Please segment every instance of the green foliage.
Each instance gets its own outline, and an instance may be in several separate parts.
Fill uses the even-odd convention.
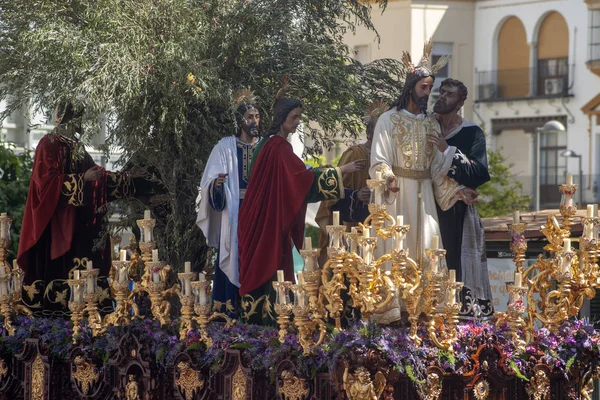
[[[351,59],[342,36],[359,25],[372,29],[370,18],[371,7],[385,7],[385,0],[366,2],[355,0],[66,0],[0,0],[0,99],[8,103],[4,116],[26,103],[47,110],[61,97],[85,104],[86,132],[97,133],[101,119],[107,122],[108,146],[119,146],[124,152],[123,162],[132,158],[152,168],[161,178],[171,200],[153,209],[157,218],[157,236],[161,252],[176,269],[186,260],[202,265],[201,234],[195,223],[195,201],[204,163],[216,142],[234,131],[232,92],[245,86],[255,90],[266,127],[270,124],[273,97],[285,81],[290,83],[285,96],[299,98],[304,102],[305,120],[317,123],[321,130],[310,128],[304,132],[316,142],[308,152],[316,155],[332,137],[356,137],[362,129],[361,117],[366,104],[378,97],[390,102],[398,96],[403,70],[396,60],[380,60],[365,66]],[[143,205],[135,202],[130,209],[130,224],[140,216]]]
[[[488,149],[488,164],[491,180],[477,189],[480,194],[477,205],[477,209],[482,218],[489,217],[508,215],[517,210],[528,210],[530,203],[530,197],[522,195],[522,184],[514,179],[510,172],[510,166],[501,152]]]
[[[11,228],[11,235],[12,243],[9,254],[9,260],[16,258],[21,229],[22,221],[31,174],[32,160],[31,154],[27,151],[20,153],[15,153],[14,148],[10,143],[0,143],[0,209],[13,218],[13,224]]]

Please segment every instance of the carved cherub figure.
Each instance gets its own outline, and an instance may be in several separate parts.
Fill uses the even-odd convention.
[[[375,376],[375,382],[371,382],[370,373],[366,368],[362,367],[357,368],[354,374],[349,374],[348,366],[346,367],[344,373],[343,379],[344,389],[349,400],[378,400],[385,388],[386,379],[382,372],[378,371]]]
[[[128,382],[126,386],[125,395],[125,399],[128,400],[140,400],[138,384],[135,380],[135,375],[131,374],[128,377]]]

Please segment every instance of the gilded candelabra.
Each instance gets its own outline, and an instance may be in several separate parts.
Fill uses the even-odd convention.
[[[293,308],[293,304],[291,304],[288,292],[291,286],[291,282],[283,281],[282,277],[277,281],[273,282],[273,287],[276,293],[276,301],[274,309],[278,316],[277,319],[277,323],[279,327],[279,339],[281,343],[284,343],[286,335],[287,335],[290,322],[290,315]],[[282,270],[277,272],[283,272]]]
[[[80,275],[85,284],[85,293],[83,296],[85,303],[85,307],[83,311],[83,316],[87,315],[89,327],[91,328],[93,337],[105,332],[106,328],[102,323],[102,319],[98,310],[98,304],[99,296],[97,282],[99,273],[99,269],[92,268],[92,262],[87,260],[86,270],[80,271]]]
[[[200,332],[200,340],[204,342],[209,348],[212,344],[212,339],[208,336],[206,328],[207,328],[209,322],[219,318],[226,322],[225,326],[227,327],[232,326],[236,321],[233,319],[224,312],[219,312],[221,310],[213,311],[211,305],[212,299],[211,282],[204,279],[204,273],[200,274],[201,280],[191,282],[191,289],[194,296],[194,311],[196,315],[193,319],[198,325]]]
[[[84,296],[83,296],[86,280],[80,278],[80,271],[74,270],[74,278],[66,280],[70,288],[70,296],[68,306],[71,313],[71,319],[73,326],[73,343],[76,343],[76,339],[81,330],[81,323],[83,319],[83,314],[85,307]]]
[[[106,325],[119,326],[128,324],[131,320],[131,309],[134,316],[139,316],[139,310],[137,305],[133,300],[130,290],[130,286],[129,271],[131,266],[131,262],[123,260],[123,256],[121,261],[113,261],[112,266],[110,285],[116,305],[114,311],[103,318]]]
[[[191,272],[188,268],[189,263],[186,263],[185,273],[179,273],[178,277],[181,283],[181,290],[179,293],[180,300],[182,308],[181,307],[180,340],[183,341],[187,336],[189,332],[193,329],[194,309],[194,296],[192,288],[192,281],[195,280],[197,274],[195,272]]]
[[[24,271],[20,269],[15,259],[12,270],[7,260],[8,250],[12,242],[10,236],[10,227],[14,218],[7,215],[7,212],[0,215],[0,314],[4,316],[3,326],[10,336],[14,334],[14,330],[11,317],[15,312],[27,315],[32,315],[31,311],[21,303],[22,295],[22,288],[24,275]]]
[[[527,324],[528,336],[532,336],[535,319],[539,320],[552,331],[556,331],[565,320],[578,314],[585,298],[592,299],[595,295],[596,289],[600,283],[600,276],[597,263],[598,253],[598,224],[597,209],[593,206],[588,206],[587,216],[581,220],[584,227],[583,236],[579,239],[580,247],[578,251],[571,247],[571,230],[577,206],[573,205],[573,197],[577,190],[577,185],[559,185],[562,196],[561,204],[559,210],[562,217],[562,227],[554,216],[548,216],[547,226],[542,227],[542,232],[548,240],[548,244],[545,248],[551,255],[550,259],[539,257],[536,263],[525,271],[523,277],[530,283],[527,298],[527,307],[528,315]]]

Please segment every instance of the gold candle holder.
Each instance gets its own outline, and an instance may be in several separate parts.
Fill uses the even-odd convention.
[[[182,290],[179,293],[180,300],[182,306],[181,311],[180,336],[180,340],[184,341],[189,332],[193,329],[194,307],[194,297],[193,290],[191,285],[192,281],[196,279],[196,272],[185,272],[183,273],[178,273],[178,277],[181,283]]]
[[[92,335],[96,336],[105,332],[106,328],[102,325],[102,319],[98,310],[98,296],[97,281],[99,269],[81,270],[81,277],[85,284],[85,293],[83,297],[86,304],[85,308],[83,312],[83,316],[87,315],[88,319],[88,323],[92,331]]]
[[[303,271],[307,272],[317,270],[319,269],[318,262],[318,257],[320,253],[320,249],[302,249],[298,251],[304,260],[304,266]]]
[[[154,318],[159,321],[163,325],[168,325],[171,321],[170,316],[171,304],[164,299],[169,295],[177,294],[179,290],[179,285],[175,284],[172,288],[166,289],[166,285],[167,275],[170,269],[165,262],[159,261],[154,262],[146,262],[146,273],[147,279],[142,281],[141,287],[148,293],[151,303],[151,312]]]
[[[130,310],[133,310],[134,317],[139,317],[139,310],[133,299],[130,295],[130,289],[129,270],[131,265],[131,261],[113,261],[113,269],[114,273],[110,283],[111,288],[116,302],[115,311],[109,314],[104,317],[104,325],[120,326],[127,325],[131,320]]]
[[[287,334],[290,321],[290,316],[293,306],[290,302],[288,292],[292,282],[280,282],[276,281],[272,283],[276,293],[276,303],[274,307],[275,311],[277,314],[277,321],[279,328],[279,339],[281,343],[285,343],[285,338]]]
[[[519,331],[525,329],[526,325],[523,316],[525,309],[524,296],[527,292],[529,288],[522,286],[517,286],[508,282],[506,285],[509,296],[509,302],[507,306],[506,318],[509,326],[513,344],[514,344],[516,351],[521,353],[525,352],[527,341],[523,339],[523,334]]]
[[[83,319],[83,313],[86,306],[84,301],[85,279],[74,278],[72,279],[68,279],[67,282],[70,288],[70,296],[68,306],[71,313],[71,319],[73,326],[73,342],[75,345],[77,335],[81,332],[81,323]],[[79,274],[78,270],[75,274]]]
[[[291,289],[294,294],[294,303],[292,309],[294,316],[294,323],[298,329],[298,340],[304,351],[304,354],[309,354],[312,348],[315,344],[312,337],[313,330],[308,317],[310,308],[309,303],[307,300],[307,294],[304,288],[300,285],[291,285]],[[285,334],[283,338],[285,341]],[[280,341],[281,339],[281,333],[280,335]]]
[[[446,301],[444,304],[443,311],[430,319],[428,330],[429,336],[433,343],[439,348],[452,353],[457,339],[457,332],[456,328],[459,321],[458,314],[462,306],[461,302],[458,301],[458,295],[464,285],[462,282],[448,282],[446,286],[447,292]],[[438,329],[440,333],[438,336]]]
[[[206,345],[208,347],[212,346],[212,339],[208,336],[206,328],[209,322],[218,318],[225,320],[225,327],[231,327],[236,321],[230,317],[226,313],[220,312],[211,312],[212,293],[211,292],[211,282],[204,280],[197,281],[191,282],[192,291],[194,294],[194,311],[196,315],[193,320],[197,322],[200,330],[200,338]]]
[[[329,258],[334,258],[339,257],[345,252],[345,248],[343,242],[343,238],[346,227],[343,225],[329,225],[325,227],[329,237],[329,244],[327,252]]]
[[[527,244],[524,233],[526,229],[527,225],[526,223],[514,223],[512,224],[507,224],[507,225],[511,232],[511,239],[510,248],[513,255],[513,260],[516,265],[516,272],[523,273],[523,264],[525,260],[525,255],[527,248]]]
[[[578,184],[563,184],[559,186],[559,190],[561,194],[561,202],[559,208],[560,213],[563,218],[563,224],[565,229],[570,232],[572,226],[574,222],[573,218],[577,211],[577,205],[573,203],[573,199],[578,189]]]
[[[142,259],[145,263],[153,261],[152,256],[152,250],[157,248],[155,243],[153,234],[153,230],[156,224],[156,219],[145,218],[136,221],[141,233],[141,239],[138,245],[142,254]]]

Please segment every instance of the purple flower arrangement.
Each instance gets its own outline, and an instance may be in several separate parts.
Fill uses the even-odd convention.
[[[139,341],[143,351],[158,368],[165,368],[172,365],[177,354],[186,350],[201,367],[218,370],[227,349],[239,349],[248,365],[256,373],[274,378],[277,366],[282,360],[291,359],[301,375],[312,378],[319,372],[335,371],[347,364],[356,366],[357,360],[378,360],[387,368],[408,376],[416,382],[424,382],[427,368],[434,365],[449,373],[464,374],[473,368],[472,356],[481,345],[495,346],[501,352],[519,377],[525,379],[533,375],[533,367],[539,363],[547,364],[557,373],[567,374],[570,368],[586,365],[600,357],[600,335],[587,320],[568,320],[555,334],[542,327],[535,331],[533,339],[523,353],[516,353],[506,326],[498,328],[489,323],[479,322],[462,323],[457,328],[457,340],[452,353],[440,350],[430,342],[424,329],[418,332],[423,341],[419,346],[407,337],[408,329],[384,327],[360,322],[342,331],[332,329],[324,343],[315,347],[310,355],[305,355],[294,333],[289,333],[281,344],[276,328],[242,324],[226,327],[219,323],[209,324],[207,332],[213,343],[207,348],[197,330],[192,331],[182,343],[179,339],[177,322],[163,328],[154,320],[135,320],[125,327],[108,327],[103,335],[93,337],[89,328],[85,324],[77,338],[77,346],[90,357],[104,364],[117,353],[120,340],[129,332]],[[19,316],[14,319],[15,335],[9,337],[4,330],[0,336],[0,353],[11,355],[21,353],[26,338],[39,338],[40,347],[54,360],[67,360],[74,346],[72,342],[73,331],[68,320],[24,317]]]

